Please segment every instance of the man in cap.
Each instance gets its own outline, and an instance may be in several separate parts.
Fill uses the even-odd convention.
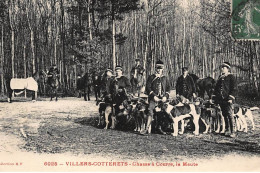
[[[163,75],[164,63],[160,60],[159,59],[156,63],[156,69],[155,74],[150,75],[147,80],[146,87],[146,92],[148,95],[149,108],[148,109],[148,116],[146,129],[141,131],[140,134],[144,134],[148,133],[148,130],[150,126],[153,119],[154,117],[157,121],[156,122],[156,128],[157,132],[163,134],[167,134],[161,129],[161,125],[160,121],[162,121],[159,116],[155,117],[154,116],[154,110],[156,106],[159,101],[166,102],[169,97],[170,87],[169,81],[166,76]]]
[[[216,84],[216,85],[212,99],[215,103],[220,105],[223,116],[224,116],[225,122],[226,127],[225,128],[227,131],[225,135],[227,136],[234,137],[236,136],[234,128],[235,128],[234,122],[235,123],[233,115],[233,106],[235,99],[235,95],[237,87],[236,79],[234,75],[231,74],[231,66],[229,62],[224,62],[221,66],[221,74]]]
[[[116,75],[112,83],[112,87],[113,87],[111,91],[112,91],[113,95],[114,94],[118,92],[122,92],[124,89],[126,93],[129,92],[131,85],[129,79],[125,76],[123,74],[122,67],[120,66],[116,66],[115,70],[116,74]]]
[[[130,75],[131,73],[131,77],[130,81],[132,86],[132,90],[133,94],[137,94],[136,93],[139,87],[140,90],[142,86],[138,86],[141,84],[139,83],[143,83],[142,79],[143,79],[144,72],[144,68],[142,67],[140,63],[140,59],[138,58],[136,59],[135,60],[135,65],[131,70]]]
[[[177,97],[180,96],[182,96],[190,101],[192,101],[192,97],[196,97],[196,93],[195,95],[196,89],[195,84],[192,78],[189,74],[188,68],[187,67],[183,67],[182,70],[182,74],[177,80],[176,87],[176,91]]]

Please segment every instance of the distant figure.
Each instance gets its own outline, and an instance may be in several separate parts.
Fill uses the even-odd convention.
[[[100,99],[100,92],[102,83],[101,85],[102,80],[101,82],[101,77],[95,73],[92,75],[92,80],[93,84],[92,82],[93,86],[96,100],[97,101],[99,97]]]
[[[196,89],[195,84],[192,77],[189,74],[188,68],[187,67],[183,67],[182,70],[182,75],[177,79],[176,88],[176,93],[178,98],[178,96],[182,96],[184,97],[190,101],[194,100],[192,98],[192,97],[196,97]]]
[[[90,101],[90,92],[91,92],[90,88],[91,84],[91,80],[88,73],[86,72],[83,76],[82,78],[81,75],[78,75],[77,78],[77,87],[76,85],[77,90],[79,93],[78,97],[80,98],[83,92],[84,100],[86,101]]]
[[[82,84],[82,79],[81,81],[82,77],[79,73],[77,76],[76,88],[77,94],[78,99],[79,98],[81,98],[82,92],[81,94],[81,90],[82,86],[81,88]]]
[[[58,70],[56,65],[53,65],[50,69],[48,73],[47,74],[47,83],[50,87],[50,93],[51,97],[50,101],[52,101],[52,99],[54,96],[55,94],[56,100],[57,102],[58,98],[58,89],[60,85],[59,74],[59,70]]]
[[[47,84],[50,85],[51,85],[51,80],[54,76],[55,75],[58,79],[59,82],[59,74],[60,74],[59,70],[58,70],[56,65],[52,65],[49,70],[47,74],[47,78],[48,76],[47,80]]]

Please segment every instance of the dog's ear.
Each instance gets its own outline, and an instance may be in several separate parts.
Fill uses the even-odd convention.
[[[245,107],[241,107],[242,111],[242,114],[245,114],[247,112],[247,108]]]
[[[175,104],[176,106],[179,102],[180,101],[176,98],[175,100],[171,100],[169,103],[174,106]]]
[[[162,107],[165,111],[168,107],[168,104],[164,103]]]

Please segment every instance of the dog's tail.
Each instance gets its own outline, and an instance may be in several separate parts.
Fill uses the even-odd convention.
[[[98,106],[102,101],[103,103],[102,99],[98,99],[96,102],[96,106]]]
[[[252,111],[257,110],[259,110],[259,107],[250,107],[249,109]]]

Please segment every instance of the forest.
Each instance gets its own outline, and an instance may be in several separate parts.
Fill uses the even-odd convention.
[[[5,76],[10,75],[14,78],[26,78],[38,71],[48,71],[51,65],[56,64],[60,71],[62,90],[67,94],[75,92],[77,75],[96,72],[102,74],[107,67],[113,68],[117,65],[122,65],[125,75],[129,77],[131,69],[134,65],[136,58],[140,58],[143,66],[146,71],[146,77],[154,72],[155,62],[160,59],[165,63],[165,73],[170,79],[173,89],[183,66],[187,66],[191,72],[202,78],[209,76],[217,79],[220,74],[219,66],[225,61],[229,61],[232,65],[232,73],[237,77],[239,89],[243,93],[259,96],[260,45],[258,40],[233,39],[231,31],[232,25],[231,19],[237,14],[232,13],[232,3],[228,0],[0,0],[0,92],[2,96],[6,93]],[[44,86],[39,92],[46,93]]]

